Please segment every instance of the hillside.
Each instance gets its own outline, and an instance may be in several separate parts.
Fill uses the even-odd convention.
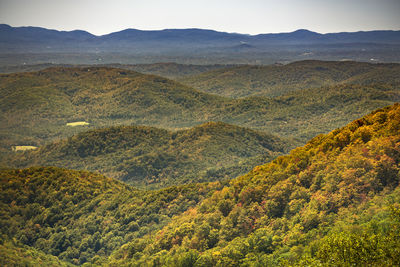
[[[233,65],[223,65],[219,64],[209,65],[180,64],[174,63],[154,63],[152,64],[138,64],[134,65],[114,64],[109,64],[106,66],[117,68],[127,69],[135,71],[146,74],[150,74],[157,75],[171,79],[176,79],[181,77],[185,77],[190,75],[194,75],[213,70],[218,69],[227,68]]]
[[[336,266],[395,266],[399,264],[400,210],[400,105],[398,104],[374,112],[326,135],[319,135],[302,147],[293,150],[289,155],[280,157],[272,162],[255,168],[248,174],[233,180],[221,190],[217,191],[194,208],[174,218],[172,222],[155,235],[148,236],[124,246],[119,252],[113,254],[113,264],[152,265],[221,266],[238,265],[275,266],[279,265]]]
[[[41,265],[48,266],[77,266],[65,261],[59,260],[57,257],[50,254],[45,253],[32,247],[20,244],[16,241],[4,241],[4,239],[0,245],[0,264],[3,266],[37,266]]]
[[[126,243],[158,229],[170,221],[171,217],[182,212],[195,205],[215,190],[222,187],[220,183],[203,184],[182,186],[169,188],[158,191],[140,191],[115,180],[96,174],[83,171],[74,171],[50,167],[38,167],[21,170],[4,169],[0,171],[0,241],[0,263],[10,264],[14,261],[18,266],[25,262],[35,263],[24,257],[38,257],[34,260],[52,264],[59,265],[61,260],[80,265],[86,262],[95,262],[99,264],[114,250]],[[59,257],[54,259],[51,255]]]
[[[9,154],[13,146],[40,146],[57,139],[69,137],[82,131],[119,125],[144,125],[170,129],[180,129],[195,126],[210,121],[218,121],[263,131],[285,138],[295,138],[300,145],[317,134],[324,133],[341,126],[375,109],[389,105],[400,100],[398,82],[392,77],[398,72],[384,72],[392,79],[385,79],[386,83],[370,82],[363,76],[364,83],[336,85],[310,89],[305,89],[274,98],[260,97],[252,97],[240,99],[232,99],[204,93],[163,77],[143,74],[132,71],[112,68],[99,67],[75,68],[55,67],[35,72],[7,74],[0,75],[0,151],[2,155]],[[87,122],[86,126],[69,127],[66,123]]]
[[[219,182],[172,187],[157,191],[141,191],[109,178],[88,172],[67,170],[53,167],[38,167],[20,170],[2,169],[0,177],[1,247],[0,262],[10,259],[17,263],[27,262],[25,256],[36,255],[45,262],[54,262],[62,260],[75,264],[90,263],[100,265],[211,266],[248,265],[324,266],[328,265],[383,266],[395,266],[399,264],[400,208],[400,105],[396,104],[372,113],[328,134],[315,137],[304,146],[293,150],[289,155],[280,157],[269,163],[255,168],[249,173],[225,183]]]
[[[374,64],[358,62],[340,62],[318,61],[311,61],[302,61],[284,65],[250,66],[237,66],[229,68],[219,69],[197,74],[187,77],[180,78],[179,81],[189,86],[204,92],[230,97],[238,98],[252,96],[264,96],[273,97],[283,95],[290,92],[298,90],[349,83],[364,84],[372,84],[377,83],[386,84],[399,85],[400,64]]]
[[[303,143],[315,136],[321,133],[327,133],[334,129],[345,125],[353,120],[366,114],[375,109],[389,105],[400,101],[400,91],[398,86],[382,85],[377,84],[369,85],[361,85],[343,84],[345,85],[330,86],[318,88],[306,89],[289,93],[285,95],[273,98],[259,97],[242,98],[232,102],[226,109],[225,115],[221,114],[220,120],[229,123],[235,123],[242,126],[260,130],[266,130],[270,133],[282,137],[288,137],[295,138]]]
[[[67,122],[85,121],[91,124],[87,127],[101,127],[122,124],[128,125],[134,123],[138,124],[157,125],[161,127],[184,127],[193,125],[193,122],[205,121],[209,115],[211,107],[215,108],[224,103],[224,99],[202,93],[170,80],[158,76],[146,75],[131,71],[118,69],[94,67],[86,68],[68,68],[58,67],[30,73],[21,73],[0,75],[0,132],[3,150],[7,150],[13,145],[25,144],[40,145],[55,138],[71,136],[75,132],[86,130],[82,127],[66,127]]]
[[[130,70],[138,72],[145,74],[150,74],[157,75],[171,79],[174,79],[191,75],[194,75],[213,70],[218,69],[230,67],[235,65],[220,65],[216,64],[212,65],[203,65],[185,64],[181,64],[170,62],[160,62],[162,63],[144,64],[102,64],[98,63],[94,66],[100,67],[116,68]],[[47,63],[43,64],[26,65],[4,66],[0,66],[0,73],[5,73],[28,72],[38,71],[53,67],[77,67],[81,68],[84,67],[88,68],[93,67],[93,65],[80,65],[60,64],[56,64]]]
[[[56,166],[72,169],[96,171],[108,176],[119,179],[137,187],[156,188],[195,182],[206,182],[226,179],[247,173],[253,167],[264,163],[287,151],[290,143],[268,134],[219,122],[204,124],[191,129],[173,132],[156,128],[141,126],[122,126],[89,131],[43,146],[36,150],[18,153],[8,162],[9,166],[24,168],[30,166]]]

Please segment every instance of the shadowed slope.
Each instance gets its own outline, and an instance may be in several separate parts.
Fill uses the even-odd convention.
[[[230,97],[239,98],[251,96],[276,96],[283,95],[290,92],[308,88],[317,88],[323,86],[330,86],[339,84],[350,83],[374,84],[375,83],[399,85],[400,64],[372,64],[357,62],[345,62],[313,61],[309,61],[300,61],[285,65],[253,66],[238,66],[229,68],[214,70],[191,76],[180,78],[179,81],[192,87],[205,92]]]
[[[290,144],[274,136],[267,134],[219,122],[220,123],[207,123],[188,130],[173,132],[155,128],[142,126],[130,126],[109,128],[84,132],[70,138],[44,146],[37,150],[17,154],[8,161],[11,166],[24,167],[35,165],[48,166],[56,166],[74,169],[82,169],[100,172],[107,175],[141,187],[154,188],[185,183],[220,180],[235,177],[248,171],[256,165],[261,164],[287,151]]]

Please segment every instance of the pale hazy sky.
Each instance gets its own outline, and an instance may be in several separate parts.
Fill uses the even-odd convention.
[[[81,29],[99,35],[130,28],[146,30],[154,30],[170,28],[195,28],[212,29],[220,31],[254,34],[263,33],[290,32],[299,29],[307,29],[321,33],[334,32],[368,30],[400,30],[400,0],[199,0],[195,1],[187,0],[95,0],[0,0],[0,22],[14,26],[36,26],[60,30],[70,30]]]

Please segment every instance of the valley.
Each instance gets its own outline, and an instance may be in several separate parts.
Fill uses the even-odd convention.
[[[232,264],[247,265],[326,265],[333,264],[346,265],[349,261],[357,265],[396,265],[400,259],[396,251],[399,247],[398,238],[400,234],[399,190],[400,136],[400,106],[397,104],[374,112],[326,135],[320,135],[309,141],[305,146],[292,150],[289,155],[280,157],[271,162],[253,169],[250,173],[232,180],[221,190],[216,191],[199,205],[175,218],[153,237],[147,236],[141,241],[148,244],[137,247],[137,241],[126,246],[114,258],[118,263],[128,262],[135,265],[150,264],[154,263],[180,265],[185,262],[207,266],[214,265],[226,266]]]
[[[31,264],[37,263],[59,266],[93,265],[166,266],[283,266],[347,264],[349,256],[356,265],[396,265],[400,260],[397,255],[399,233],[400,121],[399,105],[400,99],[399,65],[351,62],[300,61],[285,65],[266,66],[157,64],[135,65],[39,65],[0,75],[0,145],[1,149],[0,180],[0,263]],[[355,253],[351,248],[357,245],[366,254]],[[350,251],[348,256],[343,257],[343,251]]]
[[[177,79],[182,83],[204,92],[215,94],[228,97],[239,98],[254,96],[261,96],[272,97],[281,96],[298,90],[348,84],[373,84],[375,83],[397,85],[400,83],[398,76],[400,65],[396,64],[372,64],[357,62],[345,62],[306,60],[283,65],[251,66],[253,65],[237,66],[207,71],[202,73],[183,77]]]
[[[398,64],[375,65],[362,63],[329,63],[312,61],[300,63],[302,67],[285,69],[279,66],[269,67],[289,76],[299,76],[298,80],[294,80],[291,91],[275,97],[259,96],[250,96],[236,99],[202,92],[175,81],[160,76],[107,67],[53,67],[41,71],[0,75],[1,116],[0,121],[1,150],[5,154],[11,146],[20,145],[40,146],[47,142],[67,137],[87,129],[94,129],[119,125],[144,125],[176,130],[192,127],[211,121],[219,121],[270,133],[286,139],[291,139],[298,144],[302,144],[317,134],[324,133],[341,126],[377,108],[392,104],[399,100]],[[296,83],[302,76],[304,64],[317,69],[325,65],[343,70],[329,71],[322,77],[312,79],[321,81],[310,87]],[[87,126],[69,128],[64,125],[75,121],[83,121],[91,123]],[[260,75],[258,66],[245,73],[236,76],[245,78],[254,75]],[[337,80],[327,85],[322,82],[328,80],[328,75]],[[221,79],[221,84],[229,88],[227,80]],[[285,82],[278,79],[276,83],[286,87]],[[336,78],[338,71],[342,75],[342,79]],[[262,72],[269,73],[268,68]],[[266,84],[265,90],[270,90]],[[382,71],[385,76],[379,75]]]
[[[8,166],[23,168],[30,166],[57,166],[71,169],[97,171],[109,177],[116,178],[137,187],[151,189],[189,183],[208,182],[218,180],[225,180],[247,173],[253,167],[270,160],[288,151],[292,146],[288,140],[282,140],[275,136],[223,123],[215,123],[211,122],[190,129],[173,132],[157,128],[142,126],[121,126],[83,132],[70,138],[46,145],[37,150],[23,153],[17,153],[7,162]]]
[[[288,1],[122,1],[59,1],[0,0],[0,267],[59,267],[338,267],[400,267],[400,1],[391,0],[369,1],[362,0],[342,1],[326,0]]]
[[[176,186],[154,191],[143,191],[106,177],[85,171],[76,171],[50,167],[37,167],[25,169],[1,169],[1,240],[2,262],[22,262],[24,255],[40,255],[41,263],[63,265],[78,265],[86,263],[97,265],[126,265],[141,266],[145,265],[202,266],[238,264],[243,265],[285,265],[289,266],[330,264],[335,263],[346,264],[350,258],[355,265],[396,265],[400,260],[397,252],[400,224],[399,209],[400,135],[400,106],[396,104],[376,111],[328,134],[315,137],[304,146],[293,150],[288,155],[279,157],[269,163],[256,167],[249,173],[226,182],[216,182]],[[360,250],[351,250],[355,245]]]

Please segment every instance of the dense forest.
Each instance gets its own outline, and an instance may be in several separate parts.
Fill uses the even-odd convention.
[[[96,66],[101,67],[115,68],[136,71],[145,74],[151,74],[160,76],[165,77],[171,79],[176,79],[194,75],[202,73],[213,70],[232,67],[240,65],[224,65],[220,64],[206,65],[182,64],[175,63],[171,62],[167,62],[163,63],[158,63],[136,64],[121,64],[117,63],[111,64],[96,64]],[[25,65],[3,66],[0,65],[0,73],[32,72],[46,69],[52,67],[93,67],[93,65],[89,65],[81,64],[77,65],[69,64],[64,64],[44,63],[42,64]]]
[[[398,74],[400,71],[400,64],[375,64],[346,61],[342,62],[332,61],[320,61],[310,60],[295,62],[284,65],[262,65],[256,66],[248,65],[217,69],[201,73],[183,77],[177,79],[182,83],[202,91],[228,97],[232,97],[236,98],[254,96],[267,96],[272,97],[303,89],[314,88],[342,84],[374,84],[378,83],[382,84],[399,85],[400,82]]]
[[[139,190],[123,183],[91,172],[70,170],[53,167],[34,167],[26,169],[1,169],[0,220],[0,263],[27,263],[27,258],[45,265],[65,265],[74,264],[160,266],[266,266],[270,265],[299,266],[396,266],[400,264],[400,205],[400,105],[396,104],[371,113],[327,134],[316,136],[304,146],[294,149],[288,155],[279,157],[269,163],[256,167],[247,174],[226,182],[214,182],[175,186],[153,191]]]
[[[119,125],[144,125],[175,130],[196,126],[211,121],[218,121],[267,132],[285,139],[290,138],[301,145],[317,134],[326,133],[370,112],[375,109],[400,101],[398,74],[398,64],[373,64],[350,62],[335,63],[329,62],[307,61],[281,66],[246,66],[234,68],[235,79],[222,78],[214,84],[222,84],[226,88],[230,88],[229,82],[240,78],[244,88],[250,86],[246,81],[247,77],[260,78],[264,75],[277,83],[273,86],[262,82],[258,88],[281,90],[278,97],[257,96],[235,99],[204,93],[175,81],[158,76],[121,69],[105,67],[54,67],[34,72],[5,74],[0,75],[0,156],[4,156],[11,151],[12,146],[27,145],[38,146],[88,130]],[[202,70],[191,66],[178,65],[172,73],[182,73]],[[83,127],[69,127],[66,123],[84,121],[90,124]],[[164,72],[165,65],[154,66],[156,71]],[[302,68],[309,70],[308,79]],[[229,72],[230,68],[215,70]],[[281,88],[291,88],[286,91]]]
[[[377,266],[396,266],[400,263],[399,244],[400,232],[400,105],[396,105],[378,110],[368,115],[326,135],[319,135],[305,145],[292,151],[289,155],[280,157],[268,164],[256,167],[248,174],[233,180],[221,190],[217,191],[194,208],[174,218],[172,222],[155,235],[147,236],[141,240],[130,243],[113,255],[113,262],[130,263],[134,265],[209,266],[233,266],[237,265],[250,266],[288,265]]]
[[[224,180],[247,173],[253,167],[264,163],[287,151],[290,147],[290,142],[265,133],[223,123],[210,122],[187,130],[182,130],[174,132],[156,128],[143,126],[123,126],[93,130],[81,133],[64,140],[46,145],[36,150],[17,153],[5,162],[8,166],[20,167],[37,166],[55,166],[73,169],[96,171],[110,177],[116,178],[137,187],[156,188],[189,183]]]
[[[3,68],[5,72],[17,70],[26,72],[0,74],[0,266],[95,266],[99,265],[120,266],[400,266],[400,104],[400,65],[346,62],[301,61],[283,65],[188,65],[172,63],[140,64],[134,65],[114,64],[91,66],[45,64]],[[233,49],[253,49],[248,46]]]
[[[172,187],[156,191],[140,191],[123,183],[100,175],[82,171],[75,171],[50,167],[37,167],[21,170],[5,169],[1,170],[1,222],[1,241],[3,250],[13,252],[15,248],[25,245],[42,252],[56,256],[60,259],[76,264],[103,259],[116,249],[128,242],[136,239],[148,233],[154,232],[170,221],[172,216],[180,214],[189,208],[194,206],[214,191],[222,188],[222,184],[217,182],[206,184],[195,184]],[[13,253],[7,253],[0,261],[7,261],[7,257],[13,257]]]
[[[306,1],[227,1],[181,1],[138,1],[0,0],[0,267],[98,267],[400,267],[400,0]]]
[[[29,144],[40,145],[60,137],[67,137],[91,127],[97,128],[106,126],[138,124],[156,125],[166,127],[186,127],[188,122],[199,121],[198,117],[207,116],[209,108],[218,106],[219,98],[214,96],[204,94],[165,78],[118,69],[90,67],[92,68],[52,68],[37,72],[9,74],[0,76],[0,105],[1,109],[0,126],[1,143],[3,152],[9,150],[12,145]],[[69,127],[65,124],[75,121],[85,121],[91,124],[86,127]]]

